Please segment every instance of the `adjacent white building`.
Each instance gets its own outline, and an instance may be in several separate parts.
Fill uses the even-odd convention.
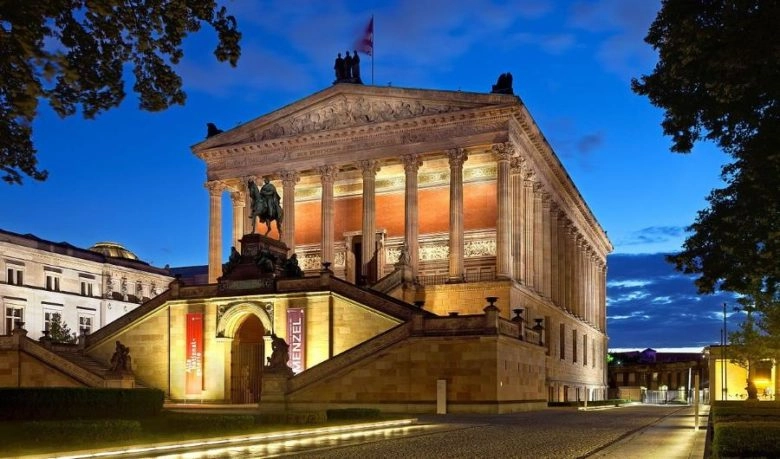
[[[79,248],[64,242],[57,243],[41,239],[31,234],[23,235],[0,229],[0,304],[4,319],[0,325],[0,334],[10,334],[17,322],[23,322],[30,338],[37,339],[48,329],[55,314],[60,314],[63,322],[75,333],[90,333],[102,327],[167,289],[173,278],[167,268],[153,267],[120,245],[109,242],[101,242],[88,249]]]

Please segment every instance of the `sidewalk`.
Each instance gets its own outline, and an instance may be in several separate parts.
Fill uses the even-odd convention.
[[[633,458],[642,458],[687,459],[691,458],[702,459],[704,455],[707,431],[707,417],[709,413],[709,405],[700,405],[699,412],[699,430],[694,430],[694,407],[683,407],[653,424],[633,433],[589,457],[622,459]]]

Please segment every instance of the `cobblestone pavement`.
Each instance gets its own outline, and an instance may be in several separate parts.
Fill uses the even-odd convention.
[[[279,455],[306,458],[402,458],[583,458],[594,454],[617,441],[682,409],[678,407],[640,406],[630,406],[614,409],[579,411],[567,408],[555,408],[532,412],[498,415],[465,415],[423,416],[419,417],[420,422],[442,424],[435,428],[404,437],[346,446],[333,446],[328,448],[305,451],[278,451]]]

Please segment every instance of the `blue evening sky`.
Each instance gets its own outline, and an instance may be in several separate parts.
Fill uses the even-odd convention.
[[[206,166],[190,152],[190,146],[205,138],[207,121],[227,130],[329,86],[333,79],[333,61],[337,53],[349,50],[372,14],[375,18],[374,84],[401,87],[488,92],[500,73],[512,72],[515,93],[521,97],[616,248],[608,267],[610,347],[626,348],[700,346],[719,342],[723,296],[697,296],[690,278],[677,274],[661,255],[678,249],[710,189],[720,186],[720,168],[728,158],[707,144],[688,155],[673,154],[660,126],[663,113],[630,90],[630,79],[651,72],[657,56],[643,39],[661,3],[652,1],[499,1],[406,0],[388,1],[239,1],[227,2],[243,33],[242,56],[236,69],[213,59],[214,33],[205,30],[186,40],[185,57],[179,68],[188,94],[187,105],[158,113],[140,112],[133,94],[120,107],[89,121],[76,117],[60,119],[44,104],[34,125],[39,164],[51,174],[45,182],[26,180],[23,186],[0,185],[0,228],[87,248],[99,241],[117,241],[154,266],[198,265],[207,263],[208,195],[203,186]],[[363,81],[371,83],[371,57],[361,55]],[[224,234],[229,234],[230,222],[226,218]]]

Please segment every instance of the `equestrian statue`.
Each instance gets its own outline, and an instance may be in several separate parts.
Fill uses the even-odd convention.
[[[276,225],[280,240],[282,235],[283,210],[280,204],[281,199],[274,185],[270,183],[269,177],[264,177],[264,185],[259,188],[251,178],[248,182],[249,193],[251,200],[251,213],[250,217],[252,229],[251,233],[255,233],[255,217],[261,222],[265,223],[267,229],[264,235],[266,237],[271,230],[271,222],[276,220]]]

